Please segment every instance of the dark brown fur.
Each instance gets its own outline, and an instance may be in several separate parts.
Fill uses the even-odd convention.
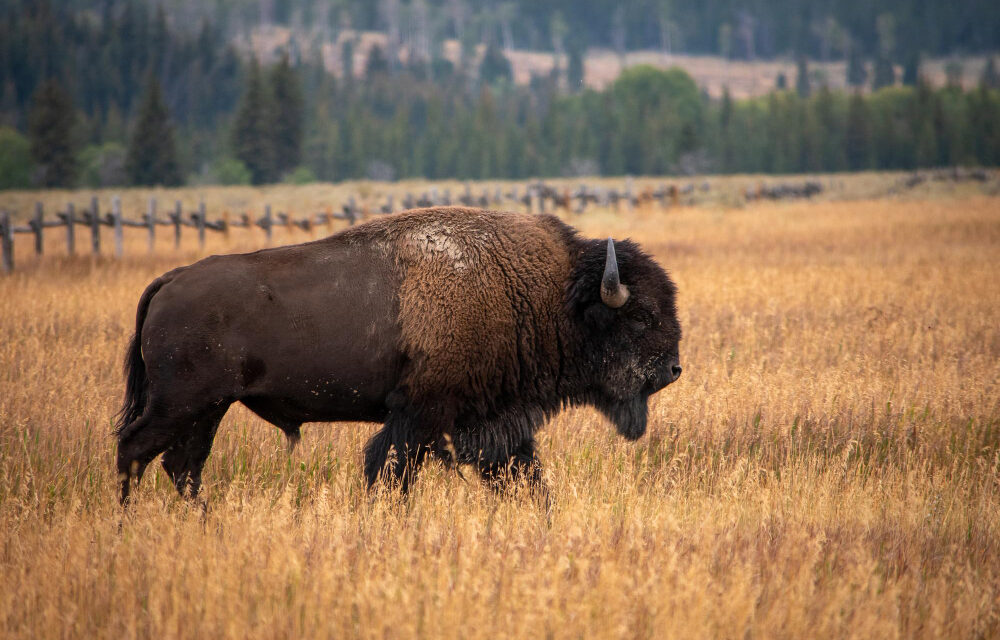
[[[679,329],[674,306],[674,287],[660,267],[628,240],[616,244],[622,281],[632,291],[628,303],[616,310],[602,304],[599,289],[606,252],[602,242],[582,239],[556,218],[451,207],[410,211],[370,222],[316,242],[237,255],[214,256],[154,280],[140,299],[135,334],[126,358],[127,392],[118,427],[118,468],[122,478],[122,502],[127,502],[130,485],[154,457],[164,452],[163,465],[181,493],[196,494],[218,424],[230,404],[238,400],[296,440],[303,422],[355,420],[384,422],[365,448],[365,473],[370,486],[382,476],[406,489],[427,453],[478,466],[485,480],[523,476],[538,482],[533,435],[546,418],[567,404],[588,403],[601,409],[626,437],[637,438],[645,429],[646,398],[676,378]]]

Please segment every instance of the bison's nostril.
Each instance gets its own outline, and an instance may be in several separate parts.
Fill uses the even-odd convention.
[[[672,365],[671,370],[674,380],[678,379],[682,372],[682,367],[678,364],[674,364],[676,365]]]

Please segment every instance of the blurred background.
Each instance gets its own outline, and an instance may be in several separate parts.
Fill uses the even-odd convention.
[[[468,638],[486,636],[518,638],[1000,638],[1000,222],[1000,3],[996,0],[763,1],[463,0],[0,0],[0,578],[0,638]],[[375,424],[309,425],[292,456],[280,431],[241,406],[226,414],[205,471],[208,512],[184,505],[160,465],[151,465],[128,518],[120,511],[112,424],[122,396],[121,355],[136,326],[136,301],[156,276],[209,255],[314,240],[385,212],[448,202],[556,214],[590,238],[631,238],[668,270],[677,287],[684,375],[650,401],[649,434],[628,443],[594,410],[579,407],[554,417],[537,438],[553,509],[494,492],[440,464],[430,464],[406,501],[364,489],[361,451]],[[297,339],[292,323],[275,331],[278,342]]]
[[[529,177],[816,172],[999,164],[1000,160],[1000,3],[987,0],[929,2],[925,0],[717,2],[570,0],[239,0],[136,2],[116,0],[0,1],[0,188],[296,183],[366,179],[517,179]]]

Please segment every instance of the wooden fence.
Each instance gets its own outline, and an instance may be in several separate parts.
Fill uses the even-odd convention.
[[[46,219],[42,204],[37,202],[33,215],[26,225],[14,225],[8,212],[0,212],[0,250],[3,270],[8,273],[14,269],[13,239],[15,234],[34,234],[34,252],[41,256],[44,252],[44,235],[46,229],[61,227],[65,229],[67,255],[75,255],[77,226],[90,230],[91,252],[95,255],[101,255],[101,226],[113,228],[114,256],[122,257],[124,249],[124,227],[143,228],[147,230],[149,251],[153,251],[158,226],[173,227],[174,248],[180,248],[183,226],[196,229],[200,249],[204,247],[207,231],[226,232],[235,228],[262,228],[270,241],[276,225],[294,226],[309,230],[316,224],[330,225],[334,219],[347,219],[352,225],[357,218],[353,204],[345,207],[345,213],[326,212],[299,219],[292,219],[285,213],[272,214],[271,205],[265,205],[263,216],[255,220],[245,213],[235,218],[225,214],[217,220],[209,220],[203,201],[195,211],[185,212],[181,202],[177,200],[173,209],[164,216],[158,215],[156,198],[151,198],[140,220],[123,217],[120,198],[112,198],[110,211],[102,213],[98,200],[95,196],[87,209],[78,212],[73,203],[69,203],[64,211],[57,212],[54,219]]]
[[[124,217],[119,196],[111,198],[110,211],[102,211],[97,197],[91,198],[89,205],[78,211],[72,202],[47,220],[42,203],[37,203],[28,224],[14,225],[8,211],[0,212],[0,260],[3,272],[8,273],[14,269],[14,234],[34,234],[34,253],[43,255],[45,229],[64,228],[67,254],[75,255],[77,226],[90,230],[91,253],[101,255],[101,226],[113,228],[114,256],[122,257],[124,227],[146,228],[149,251],[153,252],[158,227],[173,227],[174,248],[180,248],[183,226],[196,229],[200,249],[204,247],[207,232],[227,232],[233,229],[263,228],[270,243],[275,226],[296,227],[309,231],[316,227],[326,227],[331,233],[333,220],[344,220],[352,224],[371,215],[386,214],[418,207],[460,205],[479,207],[510,207],[512,203],[536,214],[561,210],[581,215],[591,205],[629,209],[639,206],[657,205],[663,209],[691,202],[696,191],[704,193],[711,189],[707,181],[696,187],[692,182],[682,186],[666,184],[636,192],[630,179],[622,189],[580,185],[575,189],[557,188],[540,181],[528,182],[522,189],[515,185],[508,188],[483,189],[475,195],[469,184],[454,198],[449,189],[431,188],[417,195],[407,192],[398,206],[391,195],[375,206],[360,205],[353,195],[335,211],[330,207],[327,211],[295,218],[285,212],[273,212],[271,205],[265,205],[262,217],[255,218],[246,212],[232,217],[227,212],[217,219],[209,221],[204,201],[194,210],[185,211],[181,201],[175,201],[173,209],[160,214],[157,199],[151,198],[146,209],[137,220]],[[797,196],[809,197],[822,189],[818,183],[809,183],[804,187],[784,190]],[[771,196],[759,187],[754,193],[744,194],[747,199]]]

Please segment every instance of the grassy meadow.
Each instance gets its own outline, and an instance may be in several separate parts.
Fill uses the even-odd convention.
[[[554,502],[550,515],[529,499],[499,498],[473,480],[430,462],[408,500],[365,494],[360,467],[362,445],[376,428],[369,424],[307,424],[299,448],[289,457],[280,431],[236,405],[224,420],[205,471],[207,515],[179,500],[158,463],[152,464],[124,522],[116,498],[111,421],[123,394],[121,361],[140,293],[154,276],[199,257],[191,228],[179,253],[165,227],[153,257],[147,256],[145,230],[126,230],[126,258],[89,258],[87,229],[78,230],[76,258],[66,258],[61,230],[49,231],[46,257],[33,258],[30,235],[17,236],[18,270],[0,281],[0,636],[8,638],[370,637],[991,638],[1000,631],[1000,195],[960,188],[955,192],[732,205],[723,201],[668,210],[591,210],[570,220],[588,236],[634,237],[670,271],[679,288],[682,378],[652,399],[648,436],[630,445],[591,409],[566,411],[539,433],[540,453]],[[325,186],[183,192],[192,203],[206,193],[221,206],[315,207]],[[210,234],[208,253],[262,247],[263,232],[234,231],[229,238]],[[84,196],[47,193],[47,210]],[[279,230],[275,242],[302,241],[306,232]],[[146,192],[128,192],[124,202],[143,202]],[[11,196],[31,203],[38,193]]]

